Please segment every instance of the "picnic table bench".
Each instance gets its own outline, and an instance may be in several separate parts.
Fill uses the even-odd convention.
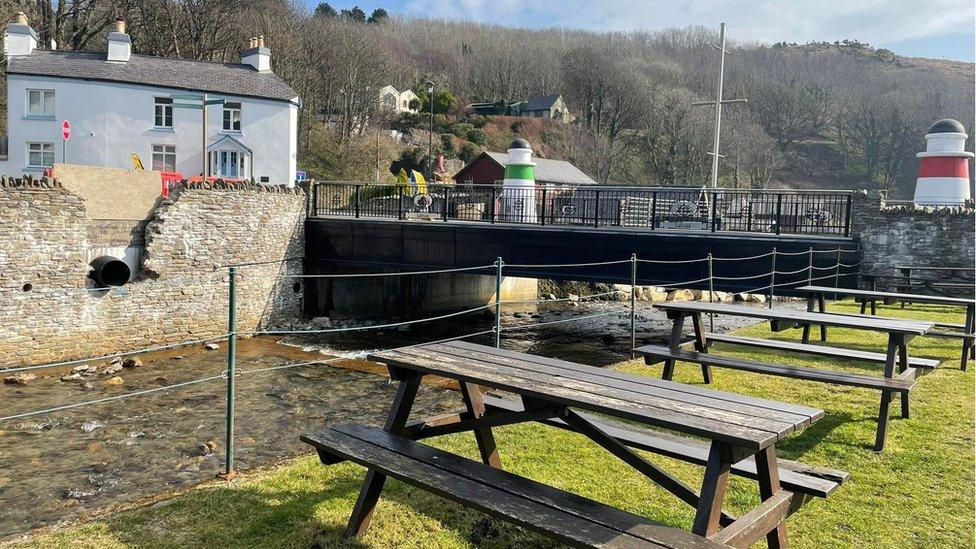
[[[371,354],[369,359],[386,365],[399,386],[383,430],[356,425],[340,425],[301,439],[316,447],[325,465],[349,459],[369,468],[346,533],[356,536],[365,530],[387,475],[575,546],[594,547],[745,547],[765,537],[770,547],[786,547],[785,518],[813,496],[826,497],[847,476],[844,472],[777,461],[775,442],[823,417],[823,410],[712,390],[463,342],[448,342],[407,347]],[[683,531],[501,470],[501,462],[491,428],[531,421],[542,422],[582,434],[697,509],[692,532]],[[432,375],[458,380],[464,411],[407,422],[422,377]],[[730,473],[758,479],[762,503],[738,518],[722,509]],[[698,492],[630,448],[641,448],[706,466],[704,479]],[[418,439],[465,431],[473,431],[484,465],[419,443]],[[651,426],[701,438],[704,442],[644,429]],[[483,394],[482,386],[515,395],[515,399]]]
[[[919,375],[928,371],[931,362],[911,362],[908,355],[907,344],[913,337],[924,334],[934,326],[929,322],[885,319],[872,317],[851,317],[826,313],[762,308],[716,303],[690,302],[671,302],[654,305],[666,312],[673,325],[668,347],[651,345],[636,348],[635,352],[644,356],[647,365],[664,361],[663,379],[672,380],[676,361],[698,363],[702,369],[704,381],[710,383],[712,366],[812,381],[878,390],[881,394],[875,451],[883,451],[886,438],[891,398],[896,393],[901,394],[901,411],[904,418],[910,417],[909,394]],[[884,378],[808,367],[785,365],[708,353],[709,340],[701,317],[703,313],[721,314],[769,320],[775,331],[817,324],[880,332],[888,334],[887,350],[884,356]],[[693,318],[694,351],[681,349],[685,317]],[[840,353],[841,349],[823,352]],[[769,347],[774,348],[778,342],[772,342]]]
[[[861,314],[865,313],[865,303],[870,301],[872,314],[876,314],[875,302],[879,300],[889,302],[897,301],[961,307],[966,310],[964,324],[934,323],[934,328],[945,328],[949,330],[931,329],[926,332],[927,336],[962,339],[962,349],[960,367],[964,372],[967,368],[968,360],[973,357],[976,337],[976,299],[959,298],[943,296],[887,292],[872,290],[837,288],[809,285],[796,289],[807,294],[807,310],[814,311],[814,303],[821,313],[826,312],[825,301],[827,293],[862,299]],[[826,327],[821,325],[821,340],[826,342]],[[809,339],[809,325],[804,328],[804,342]],[[861,316],[841,313],[828,313],[839,315],[856,317]],[[875,317],[896,320],[889,317]]]
[[[898,292],[906,293],[915,288],[923,288],[934,295],[948,295],[947,290],[969,290],[973,294],[974,286],[974,275],[976,275],[976,268],[970,267],[932,267],[894,266],[900,274],[896,275],[889,275],[877,273],[862,273],[861,277],[867,284],[870,290],[876,290],[878,279],[889,279],[894,281],[893,285]],[[913,271],[924,271],[933,273],[937,276],[913,276]],[[904,308],[905,301],[901,301]]]

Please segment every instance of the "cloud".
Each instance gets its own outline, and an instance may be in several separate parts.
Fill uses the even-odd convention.
[[[776,42],[780,41],[799,42],[853,38],[878,46],[949,34],[972,33],[976,9],[972,0],[853,0],[841,1],[795,0],[597,0],[409,0],[398,11],[409,15],[472,20],[509,26],[539,27],[558,26],[600,30],[652,30],[693,25],[717,26],[720,21],[727,21],[730,38],[741,41]],[[959,52],[958,56],[970,57],[972,52]]]

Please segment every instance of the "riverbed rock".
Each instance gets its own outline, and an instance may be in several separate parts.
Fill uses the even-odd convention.
[[[95,430],[104,426],[103,424],[97,421],[88,421],[83,423],[80,428],[83,432],[87,433],[91,433]]]
[[[647,301],[655,303],[664,302],[668,300],[669,293],[667,291],[649,292],[644,292],[645,301]]]
[[[219,344],[213,343],[207,343],[203,346],[208,350],[219,350],[220,348]]]
[[[97,373],[97,369],[89,364],[83,364],[76,366],[72,369],[73,373],[76,373],[82,376],[88,376]]]
[[[123,370],[123,364],[108,364],[101,369],[98,373],[101,375],[113,375]]]
[[[683,289],[678,290],[674,290],[668,293],[667,297],[667,301],[686,301],[693,300],[695,297],[693,290]]]
[[[216,442],[209,440],[199,445],[198,448],[200,455],[207,456],[214,454],[217,448]]]
[[[556,294],[550,293],[546,295],[546,299],[551,300],[555,300],[557,299],[555,295]]]
[[[23,372],[8,376],[3,378],[3,383],[10,385],[26,385],[30,382],[34,380],[37,376],[29,372]]]
[[[142,366],[143,362],[137,357],[131,357],[133,358],[128,358],[124,360],[121,366],[125,368],[134,368]]]
[[[761,294],[757,294],[753,293],[754,294],[747,294],[746,301],[756,303],[765,303],[767,300],[765,295]]]
[[[60,380],[63,382],[83,382],[83,377],[80,373],[74,372],[61,376]]]
[[[119,376],[116,376],[109,379],[104,382],[107,385],[120,385],[124,384],[124,382],[123,378]]]
[[[322,316],[313,318],[309,323],[309,329],[327,329],[332,327],[332,323],[329,317]]]

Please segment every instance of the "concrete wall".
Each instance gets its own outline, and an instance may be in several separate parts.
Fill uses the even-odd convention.
[[[919,207],[912,205],[888,205],[883,196],[877,193],[855,195],[852,216],[852,235],[860,241],[862,253],[862,271],[888,275],[896,275],[895,266],[905,265],[920,266],[973,266],[976,261],[976,215],[973,208],[955,207]]]
[[[390,277],[319,279],[312,283],[317,285],[310,294],[314,302],[305,304],[308,315],[338,318],[365,318],[414,317],[435,313],[471,308],[496,302],[496,280],[494,276],[451,273],[429,275]],[[507,301],[536,299],[538,295],[538,282],[533,278],[503,277],[501,299]]]
[[[301,312],[303,289],[298,279],[281,279],[278,274],[301,273],[301,261],[275,262],[303,255],[305,194],[299,189],[218,183],[181,188],[159,207],[146,229],[146,250],[140,279],[118,289],[93,291],[88,275],[89,222],[84,198],[54,181],[1,178],[0,183],[0,319],[0,367],[77,358],[213,336],[226,333],[227,264],[261,262],[268,264],[240,268],[238,318],[240,331],[296,318]]]
[[[146,168],[152,168],[152,145],[176,145],[177,171],[188,177],[202,173],[203,165],[201,111],[174,108],[172,129],[154,129],[154,96],[168,96],[182,91],[160,87],[23,75],[7,75],[9,148],[8,160],[0,163],[0,173],[22,173],[27,170],[26,142],[54,143],[55,162],[126,168],[132,168],[131,153],[138,154]],[[253,150],[252,175],[258,183],[265,175],[271,184],[294,184],[297,156],[297,107],[287,102],[230,96],[211,95],[210,99],[222,98],[242,102],[242,132],[221,132],[222,106],[215,105],[208,107],[208,146],[229,134]],[[55,89],[55,117],[47,119],[26,117],[27,89]],[[71,122],[72,135],[62,156],[60,125],[65,118]]]

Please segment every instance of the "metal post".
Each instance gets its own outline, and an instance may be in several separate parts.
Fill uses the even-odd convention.
[[[443,214],[443,219],[446,223],[448,221],[449,199],[450,186],[444,186],[444,201],[443,205],[444,209]]]
[[[719,48],[720,52],[719,75],[717,83],[715,106],[715,116],[713,142],[712,161],[710,184],[712,188],[717,188],[717,182],[719,163],[722,106],[723,96],[724,66],[726,53],[725,32],[726,25],[723,21],[720,26],[720,41]]]
[[[546,206],[547,198],[547,189],[545,185],[542,189],[542,194],[541,217],[541,225],[544,226],[546,225],[546,220],[547,210]]]
[[[397,186],[398,206],[398,219],[401,220],[404,218],[403,205],[403,193],[404,187],[400,185]]]
[[[714,289],[713,262],[712,252],[710,252],[707,257],[709,289],[709,303],[713,303]],[[710,327],[710,331],[714,333],[714,314],[709,313]]]
[[[717,194],[714,192],[712,192],[711,207],[711,220],[710,218],[711,226],[711,232],[716,232],[717,208]]]
[[[495,223],[496,215],[497,187],[497,186],[492,183],[491,194],[490,210],[491,216],[491,223],[493,224]]]
[[[835,274],[834,279],[835,277],[835,282],[834,287],[839,289],[839,275],[841,259],[841,248],[839,245],[836,252]],[[835,294],[835,301],[837,297]]]
[[[495,347],[500,349],[501,335],[501,302],[502,280],[503,259],[499,256],[496,260],[496,292],[495,297],[496,301],[495,312]]]
[[[652,191],[652,197],[651,220],[651,230],[655,230],[656,226],[657,198],[657,191]]]
[[[594,227],[599,227],[599,218],[600,196],[600,191],[596,189],[595,194],[595,208],[594,223]]]
[[[637,258],[636,253],[632,253],[631,258],[631,290],[630,301],[631,309],[630,318],[631,354],[632,358],[635,358],[633,349],[636,349],[636,290],[637,268]]]
[[[782,200],[783,196],[781,192],[777,194],[776,213],[776,230],[775,234],[779,235],[781,233],[782,217]]]
[[[846,205],[845,224],[845,230],[844,237],[850,237],[852,221],[851,217],[852,211],[852,204],[853,194],[848,194],[847,199]]]
[[[236,361],[236,267],[230,267],[228,273],[229,284],[228,289],[228,325],[227,348],[227,394],[226,417],[226,451],[224,476],[228,481],[237,475],[234,469],[234,430],[235,390],[234,385]]]
[[[775,279],[776,270],[777,266],[777,251],[774,246],[772,249],[772,267],[771,272],[769,293],[768,308],[772,308],[773,301],[774,297]]]
[[[355,218],[360,218],[360,202],[361,198],[360,194],[361,186],[357,184],[355,187]]]
[[[809,250],[808,278],[808,285],[812,285],[812,276],[814,269],[814,252],[812,247],[810,247]]]

